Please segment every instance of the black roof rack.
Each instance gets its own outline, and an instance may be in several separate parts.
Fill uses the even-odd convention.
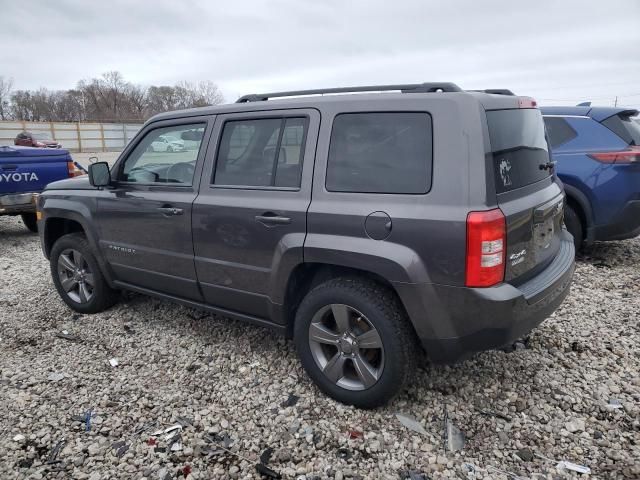
[[[386,91],[400,91],[403,93],[421,93],[444,92],[459,92],[463,91],[460,87],[453,83],[449,82],[427,82],[429,83],[415,84],[386,85],[332,88],[269,93],[244,95],[237,100],[236,103],[242,103],[260,101],[265,101],[270,98],[328,94],[343,93],[371,92]]]

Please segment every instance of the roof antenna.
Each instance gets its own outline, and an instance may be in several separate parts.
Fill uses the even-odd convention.
[[[585,102],[583,102],[578,104],[577,106],[589,107],[591,106],[591,102],[589,101]]]

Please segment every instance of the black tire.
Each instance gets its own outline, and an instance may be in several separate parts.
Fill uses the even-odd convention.
[[[37,233],[38,231],[37,222],[37,218],[35,213],[24,213],[20,215],[24,224],[27,228],[29,230],[32,232]]]
[[[315,383],[324,393],[340,402],[362,408],[373,408],[383,405],[400,392],[414,373],[418,361],[422,354],[417,342],[417,338],[401,305],[392,291],[369,280],[357,278],[335,278],[316,287],[307,294],[297,310],[294,328],[294,340],[302,365]],[[376,383],[364,389],[355,391],[342,387],[326,377],[314,358],[309,339],[309,331],[314,315],[331,304],[340,304],[355,308],[378,331],[383,347],[384,365]]]
[[[581,249],[583,243],[584,237],[584,233],[582,223],[580,218],[572,207],[566,204],[564,215],[564,222],[567,229],[572,235],[574,240],[575,250],[578,251]]]
[[[72,309],[80,313],[97,313],[105,310],[114,305],[118,299],[118,292],[110,288],[105,279],[101,271],[95,256],[85,236],[81,233],[72,233],[60,237],[55,243],[51,251],[50,258],[50,269],[54,284],[59,294],[65,303]],[[62,285],[58,270],[59,266],[58,262],[62,253],[71,249],[80,252],[87,265],[87,270],[93,274],[93,286],[91,298],[85,302],[79,302],[71,298]]]
[[[169,146],[167,148],[167,152],[169,153],[173,153],[174,149],[173,151],[173,147]]]

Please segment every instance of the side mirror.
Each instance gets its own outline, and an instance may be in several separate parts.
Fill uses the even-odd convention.
[[[88,170],[89,180],[91,185],[97,187],[101,187],[108,186],[111,182],[109,166],[107,162],[97,162],[89,165],[89,172]]]

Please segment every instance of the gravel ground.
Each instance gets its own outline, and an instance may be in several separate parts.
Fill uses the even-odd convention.
[[[137,295],[127,295],[122,304],[92,317],[73,314],[56,294],[36,236],[27,232],[16,218],[0,217],[0,478],[153,478],[261,478],[254,467],[266,448],[274,449],[267,465],[285,478],[402,478],[399,472],[410,469],[433,478],[559,478],[590,477],[556,467],[560,459],[591,467],[591,478],[640,478],[640,270],[640,239],[595,245],[580,260],[571,295],[558,312],[512,352],[486,352],[455,366],[426,366],[418,372],[411,387],[385,408],[369,412],[341,405],[320,394],[302,371],[291,343],[266,330]],[[442,438],[444,406],[451,420],[467,437],[463,451],[445,451]],[[153,432],[180,422],[185,425],[172,452],[164,436],[152,437]],[[425,431],[419,434],[403,426],[394,415],[400,411],[418,420]],[[480,413],[478,409],[500,413],[498,417]],[[111,358],[118,358],[118,366],[110,366]],[[67,338],[56,336],[66,330]]]

